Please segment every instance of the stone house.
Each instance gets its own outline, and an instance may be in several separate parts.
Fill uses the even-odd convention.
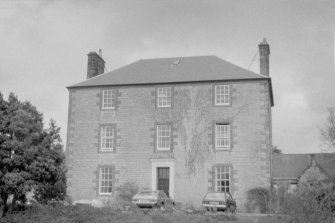
[[[243,209],[246,198],[246,191],[252,188],[262,186],[270,189],[271,181],[271,156],[272,141],[271,110],[273,103],[271,80],[269,76],[269,60],[270,48],[265,40],[259,44],[260,62],[260,74],[242,68],[214,56],[202,56],[152,59],[143,59],[107,73],[103,73],[105,62],[100,54],[94,52],[88,53],[87,80],[69,87],[68,127],[66,153],[68,172],[68,193],[74,201],[81,200],[99,200],[114,199],[117,193],[117,188],[128,182],[134,182],[142,189],[161,189],[178,202],[200,208],[203,196],[209,191],[229,191],[237,201],[238,209]]]
[[[293,191],[301,184],[312,183],[316,181],[320,181],[335,180],[335,153],[317,153],[315,154],[273,154],[272,170],[272,184],[274,189],[283,186],[287,187],[288,191]]]

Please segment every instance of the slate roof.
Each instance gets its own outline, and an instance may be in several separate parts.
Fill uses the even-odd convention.
[[[314,159],[316,164],[320,167],[327,173],[329,177],[335,177],[335,153],[320,153],[316,154],[273,154],[272,171],[272,178],[290,179],[294,178],[298,179],[303,172],[311,165],[312,159]]]
[[[311,162],[311,158],[309,154],[275,154],[273,155],[272,166],[272,178],[284,178],[286,179],[299,178],[300,174],[306,169]]]
[[[154,84],[171,83],[208,81],[227,80],[249,80],[266,79],[270,80],[270,78],[250,71],[240,67],[214,56],[196,56],[192,57],[181,57],[169,58],[147,59],[143,59],[130,64],[110,72],[102,74],[79,83],[68,87],[68,88],[85,87],[116,85]]]
[[[335,153],[321,153],[319,154],[314,154],[314,159],[318,165],[319,166],[325,171],[326,171],[329,177],[334,178],[335,178]]]

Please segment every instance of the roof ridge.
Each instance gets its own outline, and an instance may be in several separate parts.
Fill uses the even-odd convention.
[[[156,60],[171,59],[175,59],[179,58],[180,59],[200,57],[215,57],[219,58],[217,56],[213,55],[197,55],[195,56],[180,56],[166,57],[150,58],[142,58],[138,61],[145,60]]]

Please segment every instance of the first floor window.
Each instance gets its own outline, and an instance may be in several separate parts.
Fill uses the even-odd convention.
[[[216,124],[215,127],[215,145],[216,149],[220,150],[221,149],[225,149],[230,148],[230,125],[228,124]]]
[[[101,150],[104,151],[113,151],[114,147],[114,130],[113,126],[102,126],[101,129]]]
[[[216,167],[215,168],[215,187],[215,191],[220,192],[230,192],[230,186],[231,188],[230,179],[230,167],[228,166],[218,166]]]
[[[112,168],[108,167],[103,167],[99,168],[99,194],[105,195],[109,195],[112,194],[113,184],[113,172]]]
[[[110,89],[108,90],[103,90],[102,93],[102,109],[115,109],[116,92],[114,88],[114,90]]]
[[[167,124],[163,124],[165,125],[157,125],[157,150],[170,150],[171,134],[171,126]]]

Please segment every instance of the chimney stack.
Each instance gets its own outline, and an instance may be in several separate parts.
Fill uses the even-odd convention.
[[[267,76],[269,76],[269,62],[270,48],[268,42],[267,44],[265,37],[262,42],[259,45],[260,63],[260,74]]]
[[[104,73],[105,67],[105,61],[103,60],[101,50],[99,50],[99,54],[95,52],[91,52],[86,56],[88,56],[87,73],[87,79],[88,79],[101,74]]]

